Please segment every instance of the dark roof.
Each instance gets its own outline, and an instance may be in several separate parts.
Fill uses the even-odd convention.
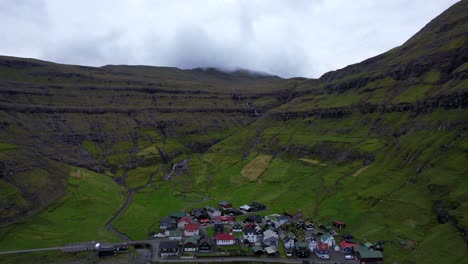
[[[200,245],[204,243],[209,244],[207,245],[211,245],[211,239],[205,238],[207,237],[204,237],[200,239],[199,243]]]
[[[178,249],[179,245],[179,242],[177,241],[161,241],[160,244],[160,248],[171,249]]]
[[[383,256],[381,251],[377,251],[377,250],[372,251],[363,246],[357,246],[359,247],[355,247],[355,249],[358,253],[361,259],[368,259],[379,258],[383,259]]]
[[[173,219],[169,217],[164,217],[166,218],[161,219],[160,224],[161,225],[171,226],[174,222],[174,220]]]
[[[250,233],[256,234],[256,231],[253,229],[245,229],[244,232],[245,236],[246,235]]]

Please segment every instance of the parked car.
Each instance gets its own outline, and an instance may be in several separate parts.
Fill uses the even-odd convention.
[[[347,260],[353,260],[354,258],[354,256],[349,254],[347,254],[343,257]]]

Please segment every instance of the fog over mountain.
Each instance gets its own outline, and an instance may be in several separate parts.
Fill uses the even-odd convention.
[[[330,70],[334,70],[386,51],[401,44],[436,16],[457,1],[453,0],[406,0],[384,1],[362,0],[354,1],[336,0],[288,1],[149,1],[143,0],[133,1],[115,0],[93,1],[28,0],[14,1],[0,0],[0,20],[5,25],[0,32],[0,54],[24,57],[31,57],[65,63],[98,66],[109,64],[139,64],[185,68],[206,67],[216,67],[224,69],[244,68],[266,72],[284,77],[302,76],[317,77]]]

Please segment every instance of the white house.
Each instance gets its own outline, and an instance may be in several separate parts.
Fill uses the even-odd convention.
[[[247,212],[250,212],[254,210],[250,207],[251,206],[245,204],[245,205],[240,206],[240,210]]]
[[[284,244],[285,249],[290,249],[294,248],[295,244],[295,240],[291,238],[286,238],[284,241],[283,246]]]
[[[272,230],[266,230],[263,234],[263,243],[267,245],[278,245],[279,237],[277,233]]]
[[[258,238],[255,230],[251,229],[245,229],[243,235],[244,240],[247,240],[251,243],[257,243]]]
[[[318,245],[318,243],[314,240],[313,240],[309,243],[309,247],[310,251],[314,252],[316,249]]]
[[[235,237],[233,235],[229,234],[221,233],[216,235],[216,244],[219,245],[234,245],[235,243]]]
[[[325,234],[320,237],[320,242],[323,243],[327,244],[330,248],[334,246],[335,242],[335,240],[333,236],[329,234]]]
[[[186,224],[184,228],[184,235],[188,237],[193,236],[198,236],[199,234],[199,228],[198,224],[194,223],[189,223],[191,224]]]
[[[221,216],[221,211],[218,210],[212,207],[208,206],[205,207],[205,208],[207,212],[210,217],[211,218],[213,219],[219,216]]]

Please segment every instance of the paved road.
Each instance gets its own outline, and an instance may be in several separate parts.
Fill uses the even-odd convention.
[[[124,241],[131,241],[131,238],[112,227],[112,225],[126,210],[130,205],[133,199],[135,192],[130,190],[126,198],[126,202],[119,210],[116,215],[113,216],[106,224],[106,230],[110,231],[111,232],[120,238]]]
[[[70,252],[85,251],[86,249],[86,247],[84,246],[79,245],[75,246],[70,246],[58,247],[42,248],[23,250],[2,251],[0,251],[0,255],[5,254],[14,254],[27,253],[45,251],[50,251],[59,250],[65,252]]]
[[[146,245],[151,247],[151,258],[147,261],[163,263],[208,263],[231,262],[251,262],[274,263],[280,263],[297,264],[306,262],[310,263],[323,264],[344,263],[348,264],[355,263],[355,261],[343,260],[337,261],[337,259],[323,260],[312,258],[305,259],[270,257],[272,258],[246,257],[209,257],[189,259],[175,258],[161,258],[158,253],[159,249],[159,243],[165,239],[156,239],[154,240],[130,241],[115,243],[105,243],[110,246],[135,245]],[[0,254],[16,254],[33,252],[48,251],[59,250],[63,252],[73,252],[90,250],[90,248],[84,244],[78,244],[80,245],[75,245],[60,247],[43,248],[24,250],[2,251]]]

